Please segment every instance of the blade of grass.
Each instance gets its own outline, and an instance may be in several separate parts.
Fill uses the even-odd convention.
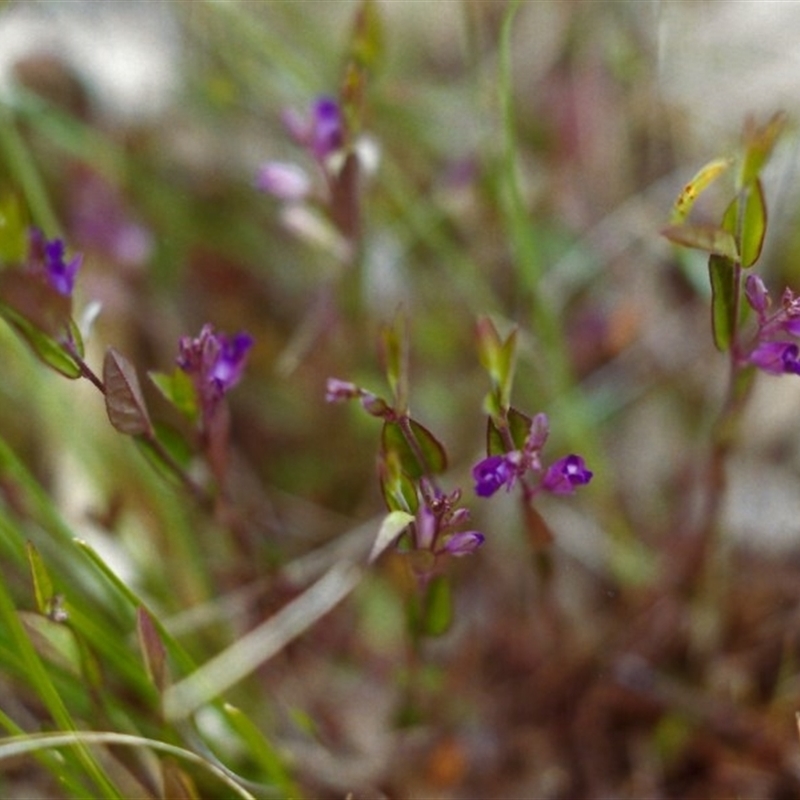
[[[31,734],[7,738],[0,742],[0,761],[43,750],[66,747],[74,747],[81,751],[88,752],[86,745],[97,744],[131,747],[143,747],[168,754],[192,763],[206,770],[217,778],[237,796],[246,800],[257,800],[254,796],[232,779],[222,770],[207,760],[188,750],[162,741],[134,735],[112,732],[74,730],[67,733],[63,732],[40,734]]]
[[[331,610],[358,584],[362,571],[354,564],[345,562],[334,565],[323,577],[273,616],[248,633],[186,678],[168,689],[164,695],[164,713],[166,718],[173,721],[186,718],[206,703],[217,697],[251,673]]]
[[[18,652],[26,667],[28,682],[42,702],[57,725],[62,729],[74,731],[77,727],[25,631],[19,618],[13,601],[6,588],[4,580],[0,579],[0,621],[10,635]],[[123,799],[114,784],[86,747],[80,745],[75,752],[79,761],[105,797]]]

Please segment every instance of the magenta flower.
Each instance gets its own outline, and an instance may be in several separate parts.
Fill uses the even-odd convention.
[[[182,337],[179,342],[179,354],[176,360],[179,367],[193,378],[204,420],[208,420],[225,393],[239,382],[245,366],[248,353],[253,344],[253,338],[248,333],[239,333],[232,337],[214,332],[212,326],[207,324],[202,329],[198,338]]]
[[[29,232],[29,268],[35,273],[44,277],[54,290],[67,297],[71,297],[77,273],[82,263],[82,255],[78,254],[68,261],[65,258],[65,245],[61,239],[47,240],[39,229],[31,228]]]

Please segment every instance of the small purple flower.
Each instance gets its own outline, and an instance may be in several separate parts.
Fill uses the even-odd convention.
[[[326,394],[325,396],[326,402],[333,403],[343,402],[360,397],[361,390],[356,384],[336,378],[328,378],[326,384]]]
[[[345,140],[344,119],[338,102],[333,97],[321,96],[312,104],[310,118],[305,118],[293,111],[287,111],[284,115],[284,122],[289,132],[298,143],[309,150],[317,161],[324,164],[331,155],[341,149]]]
[[[307,173],[299,166],[293,163],[274,161],[270,161],[263,164],[259,169],[256,179],[256,187],[261,190],[279,199],[289,201],[298,201],[307,197],[311,189],[311,180]]]
[[[475,493],[481,497],[490,497],[503,485],[510,489],[517,475],[517,468],[510,463],[508,456],[502,455],[488,456],[473,467],[472,473],[475,484]]]
[[[252,337],[246,333],[239,333],[232,337],[214,332],[212,326],[207,324],[201,330],[198,338],[182,337],[179,343],[179,354],[176,360],[179,367],[193,378],[204,418],[208,419],[225,393],[239,382],[243,372],[248,352],[254,343]]]
[[[29,264],[33,271],[45,277],[54,290],[67,297],[71,297],[74,287],[75,279],[82,262],[82,255],[78,254],[69,261],[65,261],[65,245],[61,239],[47,240],[39,229],[31,228],[29,234],[30,251]]]
[[[446,542],[444,546],[443,551],[451,555],[460,557],[461,556],[474,553],[485,541],[485,536],[481,533],[477,531],[464,531],[452,535]]]
[[[748,302],[758,315],[760,321],[764,321],[766,312],[770,309],[771,301],[768,292],[762,279],[757,274],[749,274],[745,282],[745,295]]]
[[[757,367],[771,374],[800,374],[800,363],[798,359],[799,350],[798,345],[788,342],[768,341],[758,344],[750,354],[748,360]]]
[[[310,146],[318,161],[324,161],[332,154],[342,148],[344,141],[344,127],[342,114],[339,105],[332,97],[321,97],[314,104],[312,108],[313,119]]]
[[[541,488],[554,494],[573,494],[577,486],[588,484],[593,476],[592,472],[587,469],[583,458],[577,455],[571,454],[553,463],[547,470],[542,481]]]

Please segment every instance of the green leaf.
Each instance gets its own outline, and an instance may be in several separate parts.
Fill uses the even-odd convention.
[[[103,362],[103,379],[105,387],[105,402],[108,417],[113,427],[122,433],[133,436],[153,436],[153,429],[135,369],[129,361],[113,348],[108,348]]]
[[[506,412],[505,424],[510,438],[514,445],[513,449],[521,450],[530,432],[532,418],[512,407]],[[501,455],[509,451],[506,440],[494,419],[490,417],[487,421],[487,452],[488,456]]]
[[[728,169],[732,163],[732,159],[719,158],[713,160],[702,167],[684,187],[674,203],[670,219],[672,226],[680,226],[687,218],[694,204],[702,192]]]
[[[787,118],[785,112],[778,112],[772,116],[768,122],[760,126],[751,118],[746,119],[743,135],[744,146],[745,150],[739,174],[737,188],[742,189],[757,180],[763,167],[770,157],[777,141],[785,127]]]
[[[46,616],[52,609],[52,601],[54,594],[52,582],[45,565],[36,547],[29,540],[26,544],[26,551],[31,572],[37,609],[39,613]]]
[[[11,193],[7,193],[0,197],[0,265],[6,265],[21,264],[25,259],[28,249],[27,227],[23,215],[20,202],[17,196]]]
[[[723,218],[723,228],[731,233],[739,243],[740,261],[742,267],[747,268],[753,265],[759,258],[765,236],[767,224],[767,214],[766,203],[762,183],[757,179],[743,189],[727,208]],[[744,209],[740,217],[740,208]]]
[[[369,556],[368,560],[371,564],[387,549],[408,526],[414,519],[413,515],[403,511],[396,510],[391,512],[383,519]]]
[[[190,376],[177,366],[171,374],[152,371],[148,373],[148,377],[160,392],[177,410],[191,421],[196,423],[199,413],[199,409],[196,388]]]
[[[662,234],[671,241],[676,244],[696,249],[712,254],[726,257],[735,261],[738,255],[735,240],[732,234],[725,229],[707,225],[678,224],[669,226],[662,230]]]
[[[410,478],[402,471],[397,454],[393,452],[383,454],[379,468],[381,490],[387,507],[392,511],[415,513],[418,507],[418,499],[415,486]]]
[[[82,663],[81,652],[74,633],[70,628],[63,624],[37,613],[20,611],[18,615],[34,647],[41,657],[79,677],[82,676]]]
[[[384,424],[382,432],[382,451],[384,455],[390,452],[398,457],[402,470],[410,477],[416,480],[427,474],[438,474],[444,472],[447,466],[447,456],[443,446],[430,431],[421,424],[408,417],[398,420],[387,420]],[[414,446],[409,439],[413,440]]]
[[[0,302],[0,315],[25,342],[42,362],[66,377],[76,379],[82,376],[82,371],[81,367],[65,348],[63,344],[57,341],[29,322],[26,318],[4,303]]]
[[[714,342],[718,349],[724,352],[729,349],[735,327],[736,299],[735,270],[733,262],[729,259],[718,255],[711,255],[709,261],[709,273],[712,291],[712,327]]]

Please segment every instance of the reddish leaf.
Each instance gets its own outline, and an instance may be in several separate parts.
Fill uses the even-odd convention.
[[[113,348],[108,348],[103,365],[103,379],[105,386],[105,398],[107,414],[113,427],[125,434],[135,436],[143,435],[153,436],[153,429],[135,370],[132,364]]]

